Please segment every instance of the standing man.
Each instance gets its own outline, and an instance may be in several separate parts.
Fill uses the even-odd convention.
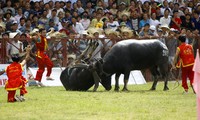
[[[47,67],[47,71],[46,80],[54,80],[50,77],[52,70],[53,64],[49,57],[48,57],[46,53],[48,49],[48,46],[46,36],[46,30],[44,28],[40,28],[42,29],[39,29],[39,33],[33,33],[32,38],[33,36],[33,41],[35,42],[37,50],[36,51],[36,61],[37,59],[39,69],[38,70],[36,74],[35,80],[37,81],[39,86],[43,87],[45,85],[41,83],[43,73],[45,69],[45,65]]]
[[[184,89],[185,90],[184,93],[188,93],[188,88],[189,90],[187,83],[187,77],[189,78],[191,87],[192,87],[194,93],[195,93],[192,85],[193,83],[193,81],[194,73],[192,69],[193,69],[194,61],[194,54],[192,46],[190,44],[186,44],[185,42],[186,40],[186,36],[182,36],[182,35],[178,37],[178,38],[181,43],[177,48],[176,53],[172,67],[174,69],[176,69],[175,64],[177,63],[177,59],[178,57],[180,58],[182,74],[182,86]]]

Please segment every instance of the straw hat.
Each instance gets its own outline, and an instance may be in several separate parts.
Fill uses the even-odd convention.
[[[50,37],[59,38],[63,38],[68,36],[63,32],[61,33],[62,32],[55,32],[51,34],[49,34]]]
[[[9,34],[9,38],[16,38],[14,37],[20,33],[17,32],[12,32],[10,33]]]
[[[1,26],[4,30],[5,28],[5,24],[1,22],[0,24],[0,28]]]
[[[119,32],[116,31],[112,29],[105,29],[105,34],[109,35],[112,34],[113,34],[117,36],[119,35]]]
[[[90,29],[89,27],[87,31],[89,34],[93,34],[92,35],[96,33],[102,34],[102,32],[103,30],[99,28],[90,27]]]
[[[170,29],[168,25],[167,24],[163,24],[159,27],[162,29],[163,28]]]
[[[67,58],[71,58],[75,60],[76,59],[76,55],[74,54],[71,54],[67,55]]]
[[[120,29],[121,33],[127,32],[128,34],[129,39],[130,38],[133,37],[133,30],[129,29],[131,28],[125,27],[123,27]]]
[[[120,13],[119,12],[119,17],[121,20],[124,15],[128,17],[129,19],[130,15],[130,12],[125,10]]]

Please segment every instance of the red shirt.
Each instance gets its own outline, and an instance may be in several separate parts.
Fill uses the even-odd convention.
[[[38,40],[36,42],[37,51],[36,56],[40,58],[42,58],[42,53],[43,55],[46,50],[47,50],[48,46],[46,38],[42,36],[41,35],[39,39],[38,37]]]
[[[179,27],[173,22],[172,21],[171,28],[173,28],[180,31],[180,27]],[[177,22],[180,26],[182,23],[182,22],[180,18],[175,18],[176,24]]]
[[[192,46],[188,44],[184,43],[182,43],[178,48],[179,52],[180,50],[179,54],[180,60],[182,67],[192,66],[194,63],[194,55]]]
[[[6,70],[7,75],[8,77],[8,81],[6,82],[5,89],[9,91],[16,90],[22,87],[22,82],[23,78],[22,74],[23,70],[21,64],[16,62],[14,62],[8,66]]]

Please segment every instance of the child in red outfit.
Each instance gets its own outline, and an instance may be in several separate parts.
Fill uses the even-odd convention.
[[[181,67],[182,73],[182,86],[184,89],[186,94],[188,92],[187,77],[189,78],[190,82],[190,84],[193,90],[193,85],[192,87],[193,81],[194,73],[192,69],[194,64],[194,54],[192,46],[190,44],[186,44],[185,42],[186,40],[186,36],[179,36],[179,38],[178,38],[181,43],[177,48],[176,53],[173,64],[173,69],[176,69],[175,64],[177,63],[177,59],[179,56],[180,60]],[[193,91],[194,93],[194,90]]]
[[[18,89],[20,89],[20,96],[16,97],[21,101],[24,101],[25,100],[23,96],[27,93],[27,91],[25,87],[25,86],[27,82],[27,81],[22,75],[23,70],[23,66],[25,65],[28,58],[29,58],[30,50],[30,46],[28,46],[26,50],[27,53],[25,59],[20,63],[19,64],[20,58],[19,54],[16,54],[12,55],[12,57],[13,63],[12,63],[8,66],[7,67],[5,70],[0,72],[0,75],[4,73],[5,71],[8,77],[8,79],[6,83],[5,88],[8,92],[8,100],[6,101],[10,102],[14,102],[17,101],[15,97],[16,91]]]

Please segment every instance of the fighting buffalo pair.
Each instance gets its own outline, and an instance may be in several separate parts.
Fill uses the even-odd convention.
[[[165,44],[164,44],[158,40],[124,40],[115,44],[105,55],[101,60],[97,60],[92,64],[78,64],[74,66],[66,68],[61,74],[60,79],[62,83],[66,90],[72,90],[85,91],[94,85],[94,91],[96,91],[100,82],[106,90],[111,90],[111,76],[116,73],[115,82],[115,90],[118,91],[119,89],[119,76],[124,73],[124,86],[122,90],[127,91],[127,87],[129,75],[131,70],[140,70],[144,69],[149,68],[151,72],[154,77],[154,81],[151,90],[155,90],[158,80],[158,76],[162,75],[164,82],[164,90],[168,90],[167,81],[168,83],[168,50]]]

